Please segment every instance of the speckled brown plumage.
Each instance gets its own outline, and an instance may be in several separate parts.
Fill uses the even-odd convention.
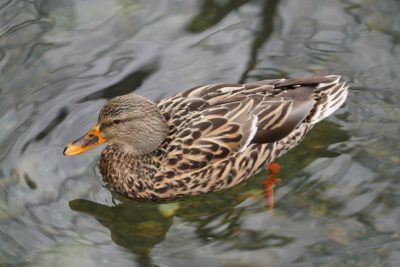
[[[170,98],[160,101],[156,106],[169,128],[166,133],[166,137],[161,137],[162,143],[154,151],[145,154],[131,153],[124,146],[124,142],[111,142],[101,154],[100,169],[105,181],[112,189],[129,197],[149,199],[174,198],[216,191],[234,186],[261,170],[264,166],[297,145],[314,124],[327,117],[343,104],[347,95],[347,87],[344,82],[340,82],[340,76],[332,75],[328,76],[296,79],[288,79],[268,80],[246,84],[217,84],[196,87]],[[118,100],[112,105],[107,103],[100,113],[99,122],[105,121],[112,123],[113,113],[117,108]],[[113,121],[123,125],[123,119]],[[145,123],[152,123],[151,118]],[[146,143],[142,136],[140,141]]]

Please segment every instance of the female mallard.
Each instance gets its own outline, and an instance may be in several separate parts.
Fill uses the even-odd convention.
[[[327,117],[342,105],[347,95],[347,87],[345,82],[340,82],[340,76],[326,76],[292,79],[267,80],[245,84],[216,84],[196,87],[170,98],[163,100],[156,104],[140,96],[132,94],[115,97],[108,101],[101,110],[96,125],[83,137],[68,145],[64,151],[64,155],[77,155],[105,142],[110,142],[102,152],[100,162],[100,170],[106,182],[112,189],[129,197],[151,199],[174,198],[221,190],[235,185],[258,172],[266,165],[298,144],[313,125]]]

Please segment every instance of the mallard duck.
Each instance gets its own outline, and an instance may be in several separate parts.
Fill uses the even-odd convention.
[[[105,182],[111,189],[128,197],[154,200],[181,197],[216,191],[232,187],[260,171],[271,162],[298,144],[315,124],[327,117],[342,105],[347,95],[347,83],[339,81],[342,77],[335,75],[305,78],[266,80],[244,84],[215,84],[196,87],[155,103],[141,96],[133,94],[118,96],[107,101],[100,111],[97,122],[91,130],[83,137],[69,144],[64,151],[64,155],[77,155],[105,142],[109,143],[101,153],[99,166]]]

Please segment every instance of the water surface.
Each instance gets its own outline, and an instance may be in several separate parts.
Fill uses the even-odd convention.
[[[11,266],[329,266],[400,266],[400,260],[400,134],[400,3],[395,0],[376,1],[368,0],[263,0],[202,1],[188,0],[99,0],[95,1],[61,0],[0,0],[0,265]],[[276,208],[274,213],[267,212],[260,189],[265,172],[230,190],[187,199],[166,205],[128,200],[104,188],[96,166],[100,148],[75,158],[62,157],[63,146],[91,127],[102,104],[110,97],[132,92],[157,100],[197,85],[219,82],[247,82],[261,79],[312,75],[316,73],[339,73],[352,85],[347,102],[339,111],[313,129],[301,145],[280,159],[282,181],[276,189]]]

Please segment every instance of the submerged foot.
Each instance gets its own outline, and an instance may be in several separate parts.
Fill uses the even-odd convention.
[[[280,169],[280,165],[277,163],[270,163],[267,168],[269,173],[267,177],[265,179],[263,183],[263,187],[264,195],[266,199],[268,207],[271,211],[274,207],[274,197],[273,188],[275,184],[279,182],[279,178],[278,180],[277,175],[279,173]]]

